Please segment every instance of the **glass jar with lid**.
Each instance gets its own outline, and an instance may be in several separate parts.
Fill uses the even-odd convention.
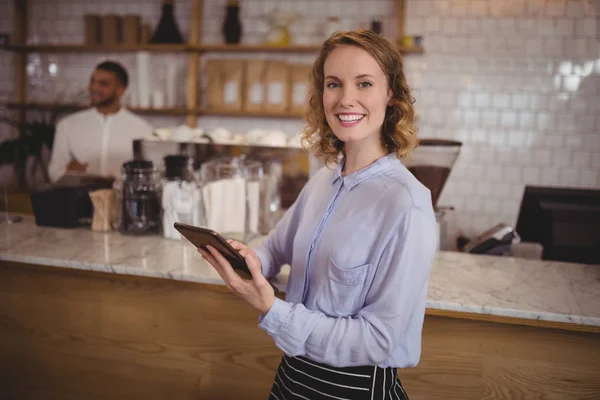
[[[263,164],[256,160],[249,160],[242,156],[217,159],[203,163],[200,170],[200,179],[202,202],[207,227],[216,231],[225,237],[246,242],[259,235],[259,229],[261,217],[261,197],[263,185]]]
[[[160,174],[151,161],[143,160],[135,160],[124,163],[121,170],[122,174],[121,180],[119,184],[121,193],[121,215],[119,219],[119,230],[121,233],[138,235],[158,233],[160,229],[160,216],[161,212],[160,203]]]
[[[200,200],[200,193],[198,185],[194,175],[192,158],[185,155],[169,155],[164,158],[164,175],[162,179],[162,194],[161,198],[162,208],[162,217],[163,235],[165,238],[178,240],[182,238],[180,234],[172,225],[177,222],[197,226],[202,226],[204,222]]]

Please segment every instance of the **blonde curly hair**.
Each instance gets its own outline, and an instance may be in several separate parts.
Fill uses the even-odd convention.
[[[385,74],[392,94],[392,98],[386,110],[381,137],[382,142],[390,152],[395,152],[400,159],[405,158],[418,144],[416,124],[416,116],[413,106],[414,100],[406,81],[401,56],[392,43],[380,35],[368,30],[355,30],[344,32],[337,32],[324,42],[318,56],[313,65],[311,76],[311,83],[308,95],[308,107],[304,118],[308,122],[301,135],[304,146],[328,164],[337,162],[339,154],[343,151],[344,143],[336,137],[327,122],[323,104],[324,80],[324,63],[331,52],[338,47],[345,45],[356,46],[368,52],[377,62]]]

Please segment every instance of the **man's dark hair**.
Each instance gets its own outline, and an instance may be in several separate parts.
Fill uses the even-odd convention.
[[[112,72],[116,75],[117,79],[122,86],[126,88],[128,84],[128,76],[127,72],[124,67],[120,64],[116,62],[112,61],[104,61],[96,66],[96,69]]]

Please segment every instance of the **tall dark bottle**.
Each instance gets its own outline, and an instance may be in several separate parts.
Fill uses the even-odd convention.
[[[225,19],[223,23],[222,30],[225,40],[226,44],[239,44],[241,40],[242,30],[242,26],[239,14],[240,8],[238,0],[228,0],[226,7],[226,14]]]
[[[381,34],[382,30],[382,22],[380,17],[374,17],[371,22],[371,30],[376,33],[379,34]]]
[[[162,13],[158,25],[151,38],[149,43],[185,43],[174,17],[174,0],[163,0],[162,9]]]

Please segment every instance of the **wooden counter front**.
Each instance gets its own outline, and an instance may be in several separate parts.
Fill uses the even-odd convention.
[[[258,313],[220,286],[45,267],[17,265],[6,266],[4,262],[0,270],[0,357],[0,399],[7,399],[218,399],[263,399],[267,397],[281,354],[268,336],[257,328]]]
[[[229,292],[222,286],[12,263],[0,261],[0,399],[20,400],[35,399],[267,399],[281,353],[266,334],[257,328],[258,313]],[[417,368],[399,371],[400,376],[411,399],[600,399],[600,334],[432,316],[425,318],[422,359]]]

